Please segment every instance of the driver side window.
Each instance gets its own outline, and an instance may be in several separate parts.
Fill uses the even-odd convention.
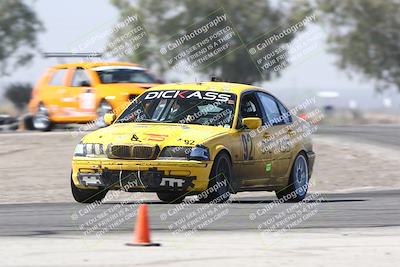
[[[251,117],[257,117],[261,119],[262,119],[262,113],[258,100],[257,100],[255,92],[250,92],[252,93],[248,93],[243,96],[240,102],[240,109],[239,118],[241,119]],[[242,127],[240,120],[239,121],[238,128]]]
[[[259,92],[258,91],[258,95],[265,113],[264,122],[269,124],[271,125],[275,125],[288,124],[292,121],[291,120],[290,116],[284,107],[271,96],[265,93]]]

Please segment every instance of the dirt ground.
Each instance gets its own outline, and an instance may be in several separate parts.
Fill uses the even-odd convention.
[[[50,202],[69,202],[73,201],[70,191],[69,178],[71,166],[71,159],[75,145],[79,142],[81,136],[66,132],[58,132],[44,133],[29,132],[16,134],[0,134],[0,177],[2,191],[0,195],[0,203],[27,203]],[[314,149],[317,155],[312,181],[314,185],[311,191],[328,192],[359,191],[359,190],[391,188],[400,188],[400,177],[398,171],[400,152],[390,148],[385,148],[369,144],[355,142],[337,137],[314,136]],[[268,194],[263,192],[242,193],[243,194],[259,196]],[[146,194],[146,198],[155,199],[155,194]],[[131,193],[126,193],[131,200]]]

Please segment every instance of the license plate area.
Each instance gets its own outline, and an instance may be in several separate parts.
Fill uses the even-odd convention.
[[[103,179],[105,182],[106,186],[118,185],[120,187],[122,186],[128,189],[134,187],[139,187],[144,188],[141,190],[156,192],[162,190],[186,190],[189,186],[193,186],[193,181],[197,177],[181,177],[175,176],[165,175],[163,171],[150,170],[146,171],[123,171],[107,170],[103,172]]]
[[[116,185],[128,187],[156,187],[160,185],[163,176],[163,172],[155,171],[140,171],[142,172],[134,171],[103,171],[103,177],[108,187],[109,186]]]
[[[80,184],[90,187],[104,187],[105,185],[102,178],[102,174],[98,173],[78,173],[77,177]]]

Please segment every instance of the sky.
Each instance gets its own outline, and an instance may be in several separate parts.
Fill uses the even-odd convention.
[[[351,101],[356,104],[359,109],[383,109],[383,98],[390,98],[392,103],[391,111],[398,111],[400,107],[400,98],[398,93],[394,90],[387,92],[383,96],[377,94],[374,90],[374,82],[363,79],[360,75],[354,75],[351,80],[348,74],[334,65],[336,55],[328,54],[325,36],[316,41],[317,49],[307,57],[282,72],[280,77],[264,83],[264,87],[283,100],[293,104],[299,103],[302,99],[316,94],[320,91],[338,91],[339,97],[335,99],[320,99],[325,103],[332,103],[339,106],[347,107]],[[66,1],[40,0],[33,1],[27,0],[37,13],[47,30],[39,36],[39,46],[41,51],[50,52],[65,52],[70,51],[71,47],[92,32],[112,26],[118,19],[118,11],[111,5],[109,0],[70,0]],[[46,59],[38,56],[28,66],[20,68],[9,77],[0,77],[0,88],[9,83],[17,81],[35,83],[47,67],[60,63],[55,59]],[[318,26],[311,26],[301,33],[298,38],[311,32],[319,31],[326,35],[325,31]],[[184,75],[181,80],[189,82],[196,79],[191,75]],[[106,39],[98,40],[98,47],[104,47]],[[171,77],[162,77],[167,81]]]

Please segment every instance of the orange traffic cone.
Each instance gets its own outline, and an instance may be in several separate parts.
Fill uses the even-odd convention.
[[[150,231],[149,227],[148,218],[147,205],[145,204],[141,204],[138,209],[137,221],[136,222],[134,233],[134,239],[132,243],[128,243],[125,245],[130,246],[160,246],[160,244],[158,243],[152,243],[150,239]]]

